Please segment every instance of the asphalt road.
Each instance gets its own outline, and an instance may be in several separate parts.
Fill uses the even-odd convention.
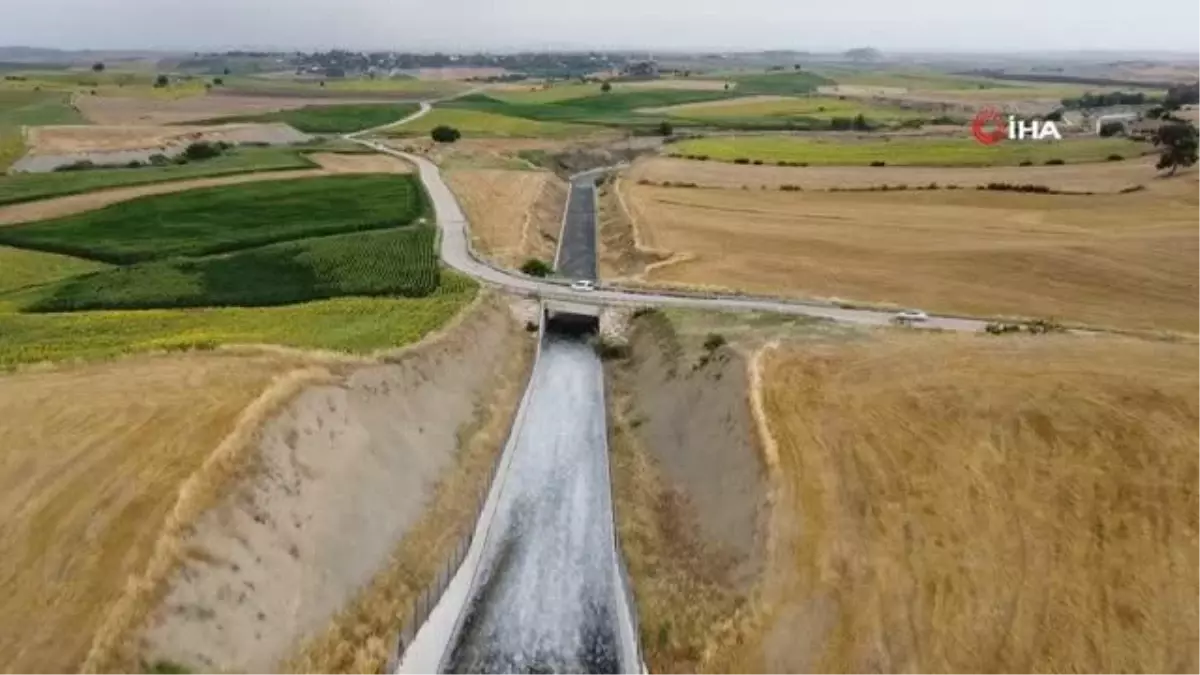
[[[598,279],[597,261],[597,236],[595,174],[589,173],[573,177],[571,181],[567,206],[563,224],[563,230],[560,240],[555,262],[555,269],[559,275],[573,280],[584,279],[595,281]]]
[[[561,300],[594,305],[623,305],[673,307],[730,311],[756,311],[803,315],[862,325],[888,325],[892,316],[890,312],[861,309],[846,309],[815,301],[729,297],[711,297],[698,294],[635,291],[606,285],[592,292],[574,292],[563,285],[492,267],[471,256],[468,249],[466,233],[466,219],[453,194],[442,179],[438,167],[425,158],[401,152],[371,141],[358,141],[380,152],[404,158],[417,166],[420,178],[430,196],[442,234],[440,255],[445,264],[482,282],[511,291],[553,300]],[[925,328],[972,332],[983,331],[986,321],[931,315],[929,321],[918,325]]]
[[[497,505],[463,615],[443,667],[443,673],[503,673],[564,672],[595,673],[637,672],[640,664],[623,662],[619,620],[622,611],[612,523],[601,365],[591,346],[581,340],[547,336],[531,380],[527,412],[514,440],[512,460],[497,496]]]

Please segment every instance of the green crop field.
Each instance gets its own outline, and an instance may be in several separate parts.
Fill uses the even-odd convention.
[[[223,78],[224,88],[241,93],[293,94],[299,96],[351,96],[410,99],[414,101],[424,97],[451,95],[469,88],[470,84],[449,80],[422,80],[408,77],[371,79],[365,78],[327,78],[323,80],[307,78],[285,79],[245,76]]]
[[[965,90],[1006,88],[1010,86],[992,79],[961,76],[921,69],[858,69],[846,67],[822,67],[817,72],[838,84],[885,87],[892,87],[923,90]]]
[[[904,138],[853,140],[764,135],[760,136],[717,136],[686,141],[670,146],[672,154],[687,155],[706,155],[714,159],[728,161],[743,159],[775,163],[779,161],[800,162],[816,165],[866,165],[882,160],[888,165],[971,166],[1016,165],[1025,160],[1041,165],[1050,159],[1060,159],[1067,163],[1103,161],[1110,154],[1132,156],[1150,149],[1144,144],[1124,139],[1106,138],[1073,139],[1056,142],[1006,142],[991,146],[982,145],[971,138],[948,139]]]
[[[302,152],[291,148],[265,148],[243,147],[232,149],[215,158],[157,167],[150,166],[128,169],[97,169],[78,171],[0,175],[0,204],[8,204],[93,191],[102,189],[254,172],[314,168],[316,164],[307,159]]]
[[[734,76],[729,79],[737,84],[738,95],[765,94],[790,95],[814,92],[819,86],[833,84],[831,80],[812,72],[807,71],[782,72]]]
[[[861,101],[843,100],[833,97],[813,96],[809,97],[759,98],[747,98],[710,104],[703,103],[678,105],[654,110],[659,113],[677,117],[700,120],[745,117],[783,118],[801,116],[827,120],[834,117],[852,117],[861,114],[871,119],[888,121],[910,119],[918,119],[928,116],[919,112],[891,106],[875,105]]]
[[[311,105],[300,108],[256,115],[217,118],[188,124],[214,124],[238,122],[281,122],[307,133],[344,133],[367,129],[394,122],[414,113],[420,108],[417,103],[380,103],[373,104]]]
[[[95,360],[134,352],[215,347],[224,344],[279,344],[288,346],[363,353],[410,344],[443,325],[473,299],[478,287],[468,279],[457,282],[461,290],[417,298],[343,298],[276,307],[82,312],[58,314],[23,314],[4,311],[0,302],[0,370],[26,363],[72,359]]]
[[[435,127],[441,125],[448,125],[458,129],[464,136],[505,137],[562,137],[586,133],[591,130],[585,126],[551,122],[545,122],[504,115],[465,109],[437,108],[429,113],[404,125],[385,130],[388,135],[402,137],[425,135]]]
[[[615,126],[654,126],[664,117],[657,115],[646,115],[634,112],[638,109],[670,106],[678,104],[732,98],[729,92],[719,91],[630,89],[624,92],[611,92],[541,104],[525,103],[509,103],[481,94],[466,96],[441,104],[444,109],[465,109],[537,121]]]
[[[69,217],[0,228],[0,244],[75,256],[120,264],[172,257],[208,255],[299,238],[390,227],[410,223],[425,210],[424,195],[414,177],[383,174],[333,176],[224,186],[140,198]]]
[[[21,127],[26,126],[61,124],[83,124],[87,122],[70,104],[68,93],[54,91],[36,91],[29,87],[13,88],[0,88],[0,174],[4,173],[10,165],[22,156],[25,150]]]
[[[485,92],[489,97],[509,103],[528,104],[538,104],[555,103],[604,94],[599,83],[567,82],[569,83],[554,83],[547,86],[540,84],[518,84],[502,89],[492,89]],[[669,80],[660,88],[655,87],[655,81],[628,82],[610,81],[611,90],[609,93],[618,94],[654,91],[706,91],[721,90],[722,80],[695,78],[696,85],[695,89],[689,89],[683,84],[688,80]],[[736,83],[731,83],[731,88],[736,87]]]
[[[93,261],[66,256],[4,247],[0,247],[0,294],[23,288],[52,282],[72,276],[107,269],[107,265]]]
[[[279,305],[332,297],[390,295],[421,298],[437,291],[461,292],[458,276],[448,275],[447,284],[443,282],[435,247],[436,230],[431,225],[402,228],[315,238],[276,244],[216,256],[147,262],[68,279],[44,288],[37,298],[25,306],[26,311],[45,312],[112,309]]]

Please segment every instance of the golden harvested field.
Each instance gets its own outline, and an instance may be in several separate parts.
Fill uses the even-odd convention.
[[[743,187],[777,189],[782,185],[797,185],[806,190],[827,190],[833,188],[864,188],[886,185],[927,186],[932,183],[972,188],[992,182],[1042,185],[1059,191],[1113,193],[1131,186],[1152,183],[1156,174],[1153,158],[1132,158],[1126,160],[1057,166],[940,167],[894,166],[877,167],[851,166],[785,167],[763,165],[738,165],[725,162],[699,161],[666,157],[651,157],[637,160],[627,174],[632,181],[647,180],[655,183],[670,182],[693,182],[705,187],[738,188]]]
[[[715,286],[752,292],[897,304],[933,311],[988,316],[1052,317],[1059,320],[1125,328],[1197,332],[1198,191],[1194,173],[1172,179],[1147,181],[1148,190],[1124,195],[1062,196],[967,190],[837,193],[668,188],[622,183],[622,193],[636,226],[639,246],[675,253],[676,263],[655,266],[644,275],[649,282],[690,286]]]
[[[321,168],[251,173],[116,188],[60,197],[0,206],[0,226],[65,216],[97,209],[116,203],[144,196],[164,194],[200,188],[263,181],[286,180],[347,173],[407,173],[412,170],[410,165],[392,156],[371,154],[312,153],[306,156],[318,164]]]
[[[30,372],[0,376],[0,510],[0,586],[0,663],[13,672],[76,672],[84,661],[94,634],[131,580],[145,569],[166,522],[183,514],[212,487],[198,470],[235,428],[247,407],[297,364],[284,356],[189,355],[146,357],[48,372]]]
[[[172,99],[162,98],[77,95],[74,99],[75,104],[88,121],[100,125],[164,125],[234,116],[260,114],[315,105],[363,103],[381,102],[379,100],[319,97],[211,95]]]
[[[761,594],[764,604],[743,647],[721,651],[724,672],[1195,672],[1198,666],[1197,443],[1197,352],[1194,344],[1067,336],[1011,338],[893,333],[888,336],[842,344],[822,343],[768,351],[756,371],[764,377],[762,403],[771,439],[767,452],[773,478],[770,557]]]
[[[478,250],[501,264],[512,267],[518,266],[528,258],[540,255],[545,259],[546,249],[542,235],[545,226],[553,226],[555,238],[561,221],[555,222],[552,207],[548,214],[539,215],[537,205],[557,185],[562,192],[561,181],[548,172],[493,169],[456,169],[446,173],[448,184],[459,200],[470,222],[473,243]],[[553,247],[548,251],[553,256]]]

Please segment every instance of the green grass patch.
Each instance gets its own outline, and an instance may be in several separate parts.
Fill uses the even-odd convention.
[[[280,305],[333,297],[391,295],[420,298],[437,292],[460,292],[462,277],[447,273],[444,282],[435,248],[436,229],[428,225],[404,228],[348,234],[276,244],[217,256],[149,262],[67,279],[42,290],[40,297],[25,306],[25,311],[46,312],[87,310]]]
[[[635,111],[640,108],[664,107],[679,104],[732,98],[732,93],[722,91],[670,90],[632,90],[624,92],[616,91],[543,104],[509,103],[481,94],[467,96],[444,103],[444,109],[466,109],[538,121],[628,127],[651,127],[657,124],[664,116],[642,114]]]
[[[925,90],[942,91],[988,89],[1001,89],[1010,86],[993,80],[960,76],[923,69],[859,69],[844,67],[821,67],[817,72],[838,84],[865,86],[890,87]]]
[[[111,205],[99,210],[51,220],[0,228],[0,244],[123,264],[180,256],[201,256],[260,246],[287,240],[390,227],[410,223],[425,210],[425,198],[415,177],[389,174],[367,174],[324,177],[230,185],[141,198]]]
[[[18,88],[0,87],[0,175],[24,154],[25,148],[21,128],[27,126],[62,124],[85,124],[86,120],[71,106],[68,93],[59,91],[36,91],[31,87],[23,86]]]
[[[394,122],[418,111],[419,105],[415,103],[386,103],[376,104],[312,105],[296,109],[253,115],[218,118],[187,124],[213,124],[243,122],[281,122],[307,133],[344,133],[362,130]]]
[[[71,359],[94,360],[143,351],[203,348],[226,344],[272,344],[360,353],[401,346],[415,342],[447,322],[474,298],[478,286],[468,279],[458,281],[460,290],[419,298],[344,298],[277,307],[83,312],[59,314],[34,314],[0,313],[0,369],[27,363]]]
[[[889,121],[925,118],[928,114],[891,106],[875,105],[862,101],[840,99],[836,97],[813,96],[809,97],[790,97],[771,100],[759,100],[747,99],[743,102],[733,101],[710,105],[704,103],[679,105],[657,111],[671,116],[698,120],[738,118],[762,118],[785,119],[795,117],[804,117],[826,120],[836,117],[852,117],[861,114],[872,120]]]
[[[509,103],[526,104],[541,104],[556,103],[595,96],[603,94],[600,83],[565,82],[552,84],[546,88],[541,84],[522,85],[522,89],[507,89],[491,90],[486,93],[489,97]],[[653,81],[645,82],[626,82],[614,81],[610,83],[611,89],[610,94],[620,95],[630,93],[640,93],[660,91],[692,91],[711,92],[715,90],[698,87],[691,90],[668,86],[657,89],[653,86]],[[712,80],[704,78],[693,78],[707,82]],[[735,87],[737,83],[731,83],[731,88]],[[722,91],[719,85],[715,91]]]
[[[66,256],[4,247],[0,247],[0,294],[23,288],[57,281],[70,277],[106,269],[107,265],[93,261]]]
[[[739,95],[764,94],[791,95],[809,93],[815,91],[820,86],[834,83],[830,80],[813,72],[805,71],[783,72],[735,76],[730,79],[737,84],[736,90]]]
[[[428,134],[435,126],[448,125],[457,129],[466,136],[505,137],[563,137],[586,132],[587,128],[576,125],[554,122],[546,122],[505,115],[466,109],[438,108],[425,115],[404,125],[384,131],[389,135],[402,137],[421,136]]]
[[[178,165],[174,164],[160,167],[148,166],[138,168],[98,169],[82,171],[39,173],[23,173],[0,176],[0,205],[81,193],[102,189],[254,172],[312,168],[317,166],[294,148],[234,148],[215,158]]]
[[[244,76],[224,77],[224,88],[244,93],[291,94],[299,96],[343,95],[348,96],[359,94],[409,98],[415,100],[426,97],[450,95],[474,86],[469,83],[447,80],[422,80],[410,77],[369,79],[365,78],[332,78],[318,79],[304,78],[288,79]]]
[[[1116,153],[1128,156],[1149,149],[1147,145],[1123,139],[1073,139],[1056,142],[1006,142],[987,147],[971,139],[877,138],[859,141],[763,135],[710,137],[686,141],[671,146],[671,153],[707,155],[716,160],[731,161],[738,159],[759,160],[769,163],[781,161],[804,162],[813,165],[867,165],[880,160],[889,165],[972,166],[1016,165],[1025,160],[1041,165],[1052,159],[1060,159],[1067,163],[1093,162],[1102,161],[1110,154]]]

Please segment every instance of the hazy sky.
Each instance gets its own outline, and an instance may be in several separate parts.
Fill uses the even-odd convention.
[[[1156,0],[1138,3],[1086,0],[999,0],[968,2],[957,0],[867,0],[845,1],[767,0],[37,0],[0,0],[0,44],[74,48],[136,48],[203,49],[247,47],[312,48],[325,47],[465,50],[527,48],[671,48],[840,50],[867,45],[892,51],[1133,50],[1169,50],[1195,52],[1200,48],[1200,4],[1195,0]]]

